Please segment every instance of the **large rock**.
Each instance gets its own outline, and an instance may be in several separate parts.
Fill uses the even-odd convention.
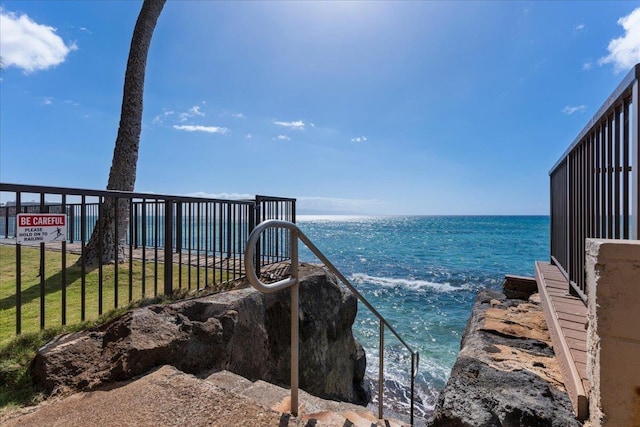
[[[461,345],[461,349],[445,389],[441,392],[432,417],[429,422],[429,426],[582,426],[573,413],[571,403],[562,383],[562,376],[553,352],[542,310],[534,295],[529,301],[517,299],[507,299],[504,294],[496,291],[481,291],[477,297]]]
[[[198,374],[213,370],[228,370],[255,381],[261,379],[286,387],[290,386],[290,290],[264,295],[251,288],[247,288],[165,305],[150,306],[134,310],[98,328],[57,337],[38,351],[33,363],[33,374],[36,385],[47,393],[92,390],[99,386],[136,377],[162,365],[171,365],[187,373]],[[363,380],[366,363],[363,348],[353,337],[351,329],[357,310],[357,299],[323,270],[315,267],[301,268],[300,305],[300,387],[310,393],[320,397],[366,404],[368,399]]]

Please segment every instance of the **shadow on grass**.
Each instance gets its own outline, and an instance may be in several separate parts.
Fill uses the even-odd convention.
[[[44,280],[44,295],[60,292],[63,287],[63,271],[61,270]],[[39,282],[21,290],[21,304],[24,305],[32,301],[40,298],[41,294],[41,283]],[[82,276],[82,266],[76,263],[66,268],[66,284],[67,288],[76,282],[81,280]],[[0,310],[7,310],[16,307],[16,295],[14,294],[7,297],[0,299]],[[98,265],[87,265],[85,268],[85,277],[98,269]]]

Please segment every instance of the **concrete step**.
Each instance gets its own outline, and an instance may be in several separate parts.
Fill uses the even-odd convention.
[[[371,427],[375,426],[388,427],[403,427],[409,425],[400,421],[388,418],[379,421],[376,415],[362,406],[349,403],[322,399],[308,393],[303,390],[299,390],[299,398],[298,419],[302,421],[305,426],[338,426]],[[226,371],[220,371],[209,375],[205,380],[212,383],[217,387],[250,398],[265,408],[283,414],[291,414],[291,407],[290,390],[260,380],[253,382],[239,375]]]

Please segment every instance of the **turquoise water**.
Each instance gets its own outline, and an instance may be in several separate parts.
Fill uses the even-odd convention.
[[[549,259],[549,218],[545,216],[433,216],[382,217],[329,216],[299,216],[297,221],[300,228],[420,355],[419,371],[416,380],[417,395],[420,399],[417,415],[432,411],[438,393],[444,386],[454,362],[476,293],[483,288],[501,289],[505,274],[533,275],[534,261]],[[388,332],[385,336],[385,393],[391,397],[390,410],[406,412],[404,395],[408,394],[410,355]],[[373,390],[377,390],[378,364],[378,321],[360,303],[354,333],[363,345],[367,355],[367,375],[372,382]],[[299,255],[303,261],[318,262],[311,252],[301,246]]]

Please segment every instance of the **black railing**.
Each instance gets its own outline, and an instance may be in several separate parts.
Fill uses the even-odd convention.
[[[550,172],[551,260],[560,267],[570,283],[571,292],[578,295],[586,302],[587,298],[585,271],[585,238],[624,239],[638,239],[640,227],[640,175],[639,171],[640,161],[639,127],[640,121],[639,94],[640,64],[636,64],[574,141]]]
[[[35,309],[30,306],[23,310],[24,305],[39,299],[39,327],[85,320],[102,314],[106,309],[119,307],[139,299],[162,294],[169,295],[178,289],[195,290],[244,277],[242,259],[249,235],[258,222],[268,218],[295,221],[295,199],[259,196],[254,200],[229,200],[124,192],[37,186],[0,183],[0,191],[5,204],[0,207],[0,242],[3,248],[2,267],[12,271],[11,279],[3,278],[0,297],[0,312],[5,322],[9,317],[15,319],[15,334],[21,334],[24,314]],[[86,253],[86,245],[95,229],[100,233],[107,233],[100,227],[104,204],[109,198],[125,203],[129,219],[124,238],[124,255],[119,244],[116,227],[114,243],[121,252],[120,262],[87,264],[81,254]],[[54,243],[16,244],[17,213],[67,213],[66,241]],[[290,259],[290,249],[281,236],[270,236],[261,246],[261,262],[256,263],[257,274],[264,265]],[[6,280],[14,280],[11,292],[6,291]],[[101,255],[108,248],[98,246]]]

